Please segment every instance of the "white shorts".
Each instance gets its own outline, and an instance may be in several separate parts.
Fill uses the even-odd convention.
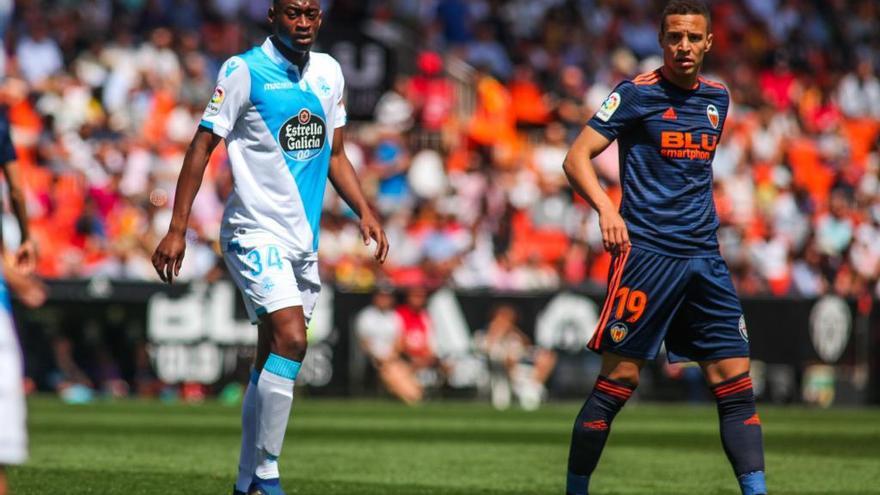
[[[22,359],[11,316],[5,309],[0,308],[0,466],[21,464],[27,459],[26,411],[23,386]]]
[[[306,260],[300,259],[273,236],[267,233],[250,233],[246,236],[238,236],[223,243],[225,262],[236,285],[242,293],[247,313],[252,324],[258,324],[261,316],[288,307],[302,306],[307,326],[312,315],[321,287],[317,259]]]

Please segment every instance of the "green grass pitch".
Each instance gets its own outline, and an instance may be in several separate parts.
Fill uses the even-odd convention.
[[[283,482],[288,494],[433,495],[563,494],[569,432],[579,404],[551,404],[534,413],[519,411],[498,412],[481,403],[432,403],[415,409],[383,401],[328,401],[299,396],[280,462]],[[228,495],[231,491],[238,456],[239,409],[216,404],[190,405],[127,401],[78,406],[64,405],[54,399],[40,397],[29,399],[31,454],[29,464],[9,470],[13,495],[146,494]],[[591,484],[595,495],[628,494],[739,494],[720,444],[714,408],[632,403],[618,416],[607,449]],[[770,494],[880,494],[880,410],[817,410],[765,407],[760,409],[764,425]]]

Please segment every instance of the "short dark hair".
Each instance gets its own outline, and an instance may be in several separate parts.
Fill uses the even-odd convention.
[[[281,0],[273,0],[272,3],[272,4],[274,8],[278,8],[279,4],[283,1]],[[321,7],[321,2],[319,1],[315,2],[317,3],[319,8]]]
[[[666,18],[671,15],[690,15],[688,14],[702,15],[707,21],[707,29],[711,33],[711,15],[709,9],[704,2],[697,0],[672,0],[665,7],[661,15],[660,33],[665,33],[665,26]]]

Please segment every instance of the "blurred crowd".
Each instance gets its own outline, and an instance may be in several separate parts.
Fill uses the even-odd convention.
[[[371,31],[408,48],[397,55],[408,61],[378,103],[371,121],[349,123],[346,147],[377,210],[382,214],[391,244],[389,263],[378,268],[361,242],[355,217],[331,191],[326,196],[320,246],[324,281],[367,290],[383,279],[400,286],[483,288],[506,291],[604,287],[610,259],[603,251],[596,213],[571,194],[561,167],[568,145],[618,81],[659,67],[658,16],[664,2],[644,0],[439,0],[353,1],[325,1],[325,26],[360,18]],[[148,257],[168,226],[175,185],[184,153],[212,92],[218,67],[226,59],[265,37],[265,14],[272,0],[64,0],[52,1],[0,1],[4,51],[1,103],[7,108],[26,185],[32,235],[40,250],[37,272],[47,278],[105,277],[156,280]],[[733,107],[715,158],[716,205],[722,224],[718,238],[741,294],[811,295],[833,292],[854,297],[880,293],[880,79],[880,4],[873,0],[712,0],[714,43],[704,72],[730,89]],[[213,155],[194,209],[182,279],[222,277],[216,240],[224,201],[232,181],[223,149]],[[616,146],[611,147],[594,161],[613,198],[620,197]],[[17,243],[13,216],[4,215],[5,243]]]
[[[498,303],[488,310],[484,326],[471,335],[462,328],[443,324],[456,307],[434,306],[432,311],[427,289],[414,285],[404,290],[399,304],[393,287],[380,283],[373,294],[371,303],[353,317],[353,328],[361,349],[374,369],[378,380],[387,392],[408,404],[416,404],[432,394],[438,394],[444,386],[475,389],[478,394],[489,397],[494,407],[505,410],[515,401],[526,410],[535,410],[547,396],[546,385],[557,363],[557,352],[544,343],[535,343],[520,327],[521,312],[511,303]]]

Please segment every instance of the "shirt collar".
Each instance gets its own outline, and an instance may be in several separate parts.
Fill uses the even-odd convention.
[[[288,71],[293,69],[299,76],[299,67],[288,60],[276,47],[270,38],[271,37],[267,37],[261,47],[262,50],[267,57],[275,63]],[[308,70],[311,60],[311,55],[306,63],[303,72]]]

